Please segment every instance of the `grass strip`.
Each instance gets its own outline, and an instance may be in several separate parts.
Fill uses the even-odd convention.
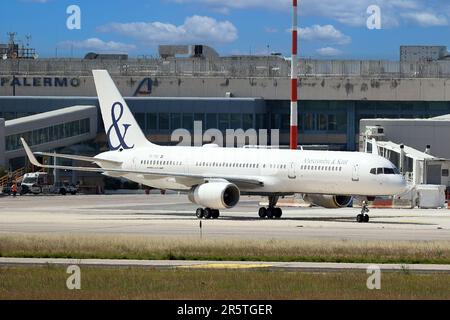
[[[281,262],[326,262],[349,263],[389,263],[412,264],[450,264],[450,241],[408,242],[376,241],[282,241],[278,240],[258,241],[230,240],[201,240],[197,238],[162,238],[130,236],[52,235],[18,235],[0,235],[0,257],[31,258],[109,259],[156,260],[258,261]]]
[[[368,290],[366,284],[368,275],[364,272],[318,273],[253,271],[197,270],[160,270],[136,268],[119,269],[105,268],[81,268],[81,291],[71,291],[66,288],[67,273],[64,268],[47,266],[31,268],[0,268],[0,299],[54,300],[89,299],[106,299],[121,300],[134,299],[195,300],[226,299],[266,300],[289,299],[390,299],[450,299],[450,274],[432,274],[382,273],[381,290]]]

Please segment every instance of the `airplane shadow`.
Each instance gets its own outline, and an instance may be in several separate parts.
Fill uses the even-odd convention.
[[[272,221],[285,221],[308,222],[333,222],[345,224],[360,224],[356,222],[356,213],[354,217],[345,216],[315,217],[308,216],[290,217],[283,217],[280,219],[275,219]],[[117,218],[117,220],[134,220],[147,221],[156,220],[150,216],[180,217],[180,220],[195,220],[197,219],[193,213],[181,213],[177,212],[171,213],[141,213],[127,213],[130,218]],[[383,217],[371,216],[372,221],[368,224],[379,225],[401,225],[430,226],[435,225],[425,223],[388,221],[383,219],[387,219],[404,218],[400,216],[393,216]],[[264,221],[269,219],[262,219],[255,215],[254,217],[246,216],[233,216],[223,215],[217,220],[222,221],[234,221],[251,222]],[[204,221],[217,221],[215,220],[201,220]],[[133,216],[138,219],[131,218]]]

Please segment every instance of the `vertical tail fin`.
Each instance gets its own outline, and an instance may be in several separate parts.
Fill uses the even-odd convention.
[[[109,74],[106,70],[93,70],[93,74],[96,88],[101,110],[103,120],[110,150],[113,151],[119,150],[120,151],[151,145],[143,133],[130,110]]]

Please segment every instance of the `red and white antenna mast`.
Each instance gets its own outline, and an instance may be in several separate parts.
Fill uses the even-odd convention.
[[[290,137],[290,147],[292,150],[296,150],[298,146],[298,61],[297,57],[298,53],[298,0],[293,0],[293,13],[292,40],[292,46],[291,69],[291,104]]]

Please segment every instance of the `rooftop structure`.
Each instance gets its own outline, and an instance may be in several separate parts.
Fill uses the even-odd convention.
[[[420,46],[414,45],[416,46],[401,46],[400,51],[400,62],[422,62],[444,60],[449,58],[449,53],[446,46]]]

